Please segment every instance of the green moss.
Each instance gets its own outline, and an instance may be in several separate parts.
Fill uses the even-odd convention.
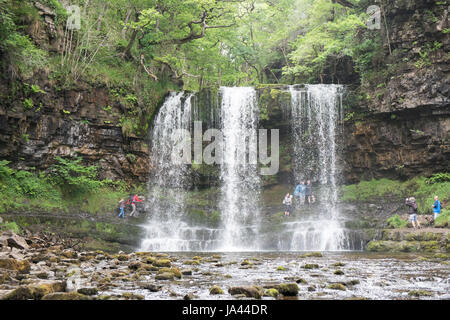
[[[317,264],[306,264],[301,267],[304,269],[318,269],[319,267],[319,265]]]
[[[433,293],[429,291],[423,290],[412,290],[408,292],[408,295],[411,296],[419,297],[422,296],[433,296]]]
[[[285,296],[297,296],[299,291],[298,285],[295,283],[289,283],[287,284],[280,284],[277,288],[279,292]]]
[[[328,287],[330,289],[337,290],[346,291],[346,286],[341,283],[331,283],[333,284],[329,284]]]
[[[264,294],[265,296],[269,296],[275,298],[279,295],[279,291],[278,290],[274,288],[269,288],[271,289],[267,289]]]
[[[209,291],[210,291],[211,296],[212,295],[217,295],[224,294],[224,291],[218,286],[212,286]]]

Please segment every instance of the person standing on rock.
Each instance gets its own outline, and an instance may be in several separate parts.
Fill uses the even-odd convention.
[[[119,208],[120,212],[118,217],[126,218],[124,216],[125,203],[124,199],[121,199],[119,202]]]
[[[305,201],[305,193],[306,189],[305,182],[304,180],[297,185],[294,191],[294,195],[297,197],[298,201],[299,204],[304,205]]]
[[[417,218],[418,208],[418,206],[416,202],[414,197],[409,197],[411,198],[406,198],[406,200],[405,205],[406,205],[410,207],[409,212],[410,215],[409,220],[412,224],[414,229],[418,228],[420,229],[421,227],[419,222]],[[416,226],[417,223],[417,228]]]
[[[136,193],[131,199],[131,202],[130,199],[128,199],[127,204],[129,204],[131,203],[132,208],[132,212],[130,213],[130,217],[134,216],[136,212],[136,203],[138,202],[142,202],[142,201]]]
[[[285,205],[285,213],[284,211],[285,216],[290,216],[290,214],[292,211],[292,194],[291,196],[288,192],[283,200],[283,204]]]
[[[315,201],[314,195],[313,194],[312,185],[310,180],[308,180],[306,186],[305,190],[305,194],[308,204],[314,203]]]
[[[119,214],[119,218],[122,217],[122,219],[125,219],[125,201],[124,199],[120,199],[119,204],[119,208],[120,212]]]
[[[439,217],[441,210],[441,204],[439,200],[437,194],[434,198],[435,201],[434,202],[433,206],[434,220],[436,220],[438,216]]]

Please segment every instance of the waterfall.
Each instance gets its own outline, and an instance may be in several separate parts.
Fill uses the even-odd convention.
[[[342,129],[340,123],[342,115],[342,86],[336,85],[307,85],[303,87],[290,86],[289,90],[291,94],[291,118],[293,169],[295,184],[303,180],[312,180],[316,203],[314,209],[306,205],[300,206],[300,212],[297,220],[286,225],[286,229],[293,232],[291,243],[283,246],[289,250],[338,250],[347,249],[345,231],[340,224],[337,206],[337,178],[339,173],[337,159],[337,140]]]
[[[259,114],[255,88],[237,87],[232,88],[222,87],[219,92],[222,98],[221,111],[221,127],[223,135],[223,158],[220,175],[222,184],[220,206],[224,232],[223,231],[221,250],[227,251],[248,250],[257,250],[258,227],[256,222],[259,215],[259,203],[260,181],[257,170],[256,159],[251,157],[250,150],[256,151],[256,136]]]
[[[221,87],[217,94],[207,96],[206,103],[194,94],[174,93],[169,95],[155,118],[150,136],[151,144],[152,175],[149,181],[149,197],[147,204],[148,221],[145,225],[147,234],[139,250],[158,251],[253,251],[266,250],[289,251],[331,251],[361,249],[355,244],[359,239],[342,227],[342,218],[337,207],[337,184],[339,176],[339,138],[342,132],[342,85],[295,85],[285,89],[290,92],[291,104],[282,108],[284,120],[289,119],[290,145],[285,151],[291,150],[292,172],[295,180],[292,189],[301,179],[312,180],[316,202],[310,206],[296,204],[293,217],[273,225],[270,219],[277,212],[272,208],[262,215],[262,178],[259,174],[256,152],[259,118],[258,95],[255,89],[250,87]],[[189,196],[198,194],[193,177],[194,168],[189,164],[174,164],[171,159],[178,151],[174,148],[175,144],[193,133],[194,121],[203,121],[204,127],[220,129],[222,157],[218,168],[218,188],[214,191],[216,195],[198,208]],[[191,213],[199,209],[208,214],[215,212],[221,219],[214,227],[196,222]],[[186,129],[192,133],[182,132],[176,129]]]
[[[191,250],[190,241],[183,235],[188,227],[182,219],[185,211],[185,199],[186,189],[190,186],[189,171],[187,164],[174,164],[172,160],[173,153],[176,152],[174,145],[184,138],[183,133],[177,129],[191,130],[191,101],[192,95],[187,96],[182,92],[177,94],[171,93],[160,109],[154,123],[151,135],[151,156],[154,173],[150,180],[149,197],[147,204],[150,213],[149,220],[146,226],[146,238],[142,241],[141,249],[151,251],[166,251]]]

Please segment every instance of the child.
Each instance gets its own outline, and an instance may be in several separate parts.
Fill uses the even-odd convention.
[[[125,203],[124,199],[121,199],[119,202],[119,211],[120,209],[119,217],[125,218],[124,217],[124,213]]]
[[[283,205],[284,204],[286,208],[285,209],[285,213],[284,211],[285,216],[290,216],[290,214],[292,210],[292,195],[289,194],[291,193],[287,193],[283,201]]]

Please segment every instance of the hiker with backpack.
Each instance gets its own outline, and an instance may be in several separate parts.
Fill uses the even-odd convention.
[[[420,229],[421,227],[419,222],[417,218],[418,208],[418,206],[416,202],[414,197],[409,197],[411,198],[406,198],[405,205],[409,206],[409,213],[410,215],[409,220],[412,224],[414,229],[418,228]],[[417,228],[416,226],[417,223]]]
[[[136,203],[138,202],[142,202],[143,200],[142,201],[136,193],[134,196],[131,193],[130,196],[126,204],[129,205],[131,205],[132,209],[131,214],[130,212],[130,217],[134,216],[136,212]]]
[[[124,214],[126,213],[124,212],[125,206],[125,200],[123,199],[122,198],[119,202],[119,208],[120,212],[118,216],[118,217],[122,217],[123,219],[125,218]]]

